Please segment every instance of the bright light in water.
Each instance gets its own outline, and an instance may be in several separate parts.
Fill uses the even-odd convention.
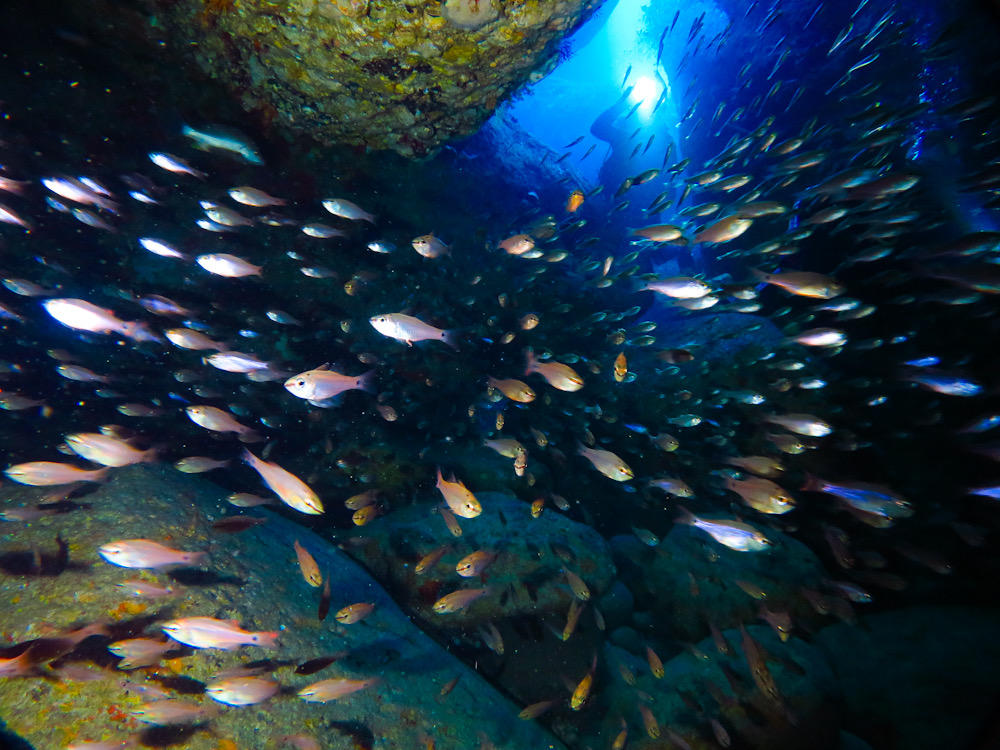
[[[651,114],[660,94],[660,86],[656,81],[649,77],[645,76],[639,76],[635,81],[633,85],[633,89],[630,96],[630,101],[634,103],[641,102],[636,114],[645,122]]]

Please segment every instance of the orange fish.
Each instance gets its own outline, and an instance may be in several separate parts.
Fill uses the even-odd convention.
[[[594,674],[596,670],[597,659],[596,654],[593,659],[591,667],[587,674],[577,685],[571,697],[570,705],[573,710],[579,711],[589,698],[590,692],[593,684]]]
[[[591,594],[588,587],[581,577],[575,573],[563,567],[562,571],[566,575],[568,583],[575,597],[581,601],[589,601]]]
[[[9,467],[4,473],[13,481],[32,486],[47,486],[72,483],[79,481],[102,482],[107,478],[110,470],[106,468],[95,470],[86,470],[67,464],[40,461],[20,464]]]
[[[540,374],[551,386],[559,390],[570,392],[580,390],[584,385],[583,379],[569,366],[561,363],[548,361],[540,362],[530,348],[526,353],[526,364],[525,375],[536,373]]]
[[[536,246],[534,241],[528,234],[519,234],[510,237],[499,243],[499,248],[505,250],[508,254],[520,256],[532,250]]]
[[[646,649],[647,658],[651,672],[655,678],[660,679],[665,675],[663,664],[659,657],[651,647],[647,646]]]
[[[450,533],[456,537],[462,537],[463,531],[454,513],[445,505],[441,505],[439,508],[439,513],[444,521]]]
[[[627,361],[623,351],[617,357],[614,362],[614,377],[616,382],[623,382],[627,374]]]
[[[364,619],[375,609],[375,605],[371,603],[356,603],[343,608],[335,614],[335,619],[340,623],[345,625],[354,624]]]
[[[352,520],[355,525],[360,526],[366,525],[380,515],[382,511],[380,505],[374,504],[359,508],[352,516]]]
[[[519,403],[529,403],[535,399],[536,395],[534,391],[524,382],[513,378],[500,380],[492,377],[488,377],[487,384],[489,388],[499,390],[505,397]]]
[[[453,513],[464,518],[474,518],[481,514],[482,508],[475,496],[467,489],[461,481],[445,481],[438,466],[437,473],[437,487],[443,496],[448,506]]]
[[[480,598],[489,593],[490,589],[487,587],[483,588],[471,589],[464,589],[453,592],[442,597],[436,601],[432,608],[437,614],[448,614],[460,611],[464,609]]]
[[[529,705],[520,712],[519,718],[523,720],[532,720],[537,718],[561,702],[561,698],[556,698]]]
[[[323,505],[316,493],[304,482],[296,476],[276,464],[261,459],[244,449],[243,456],[244,460],[257,472],[268,487],[285,503],[297,511],[308,514],[322,514],[324,510]]]
[[[451,548],[451,544],[446,544],[423,556],[418,562],[414,569],[416,575],[422,575],[432,569],[440,561],[443,556],[449,552]]]
[[[545,497],[539,497],[532,502],[531,509],[531,514],[533,518],[539,518],[545,510]]]
[[[643,704],[639,704],[638,708],[643,720],[644,726],[649,737],[653,739],[659,738],[660,734],[660,728],[656,719],[651,710]]]
[[[381,682],[381,678],[376,677],[362,680],[342,679],[330,679],[314,683],[300,690],[298,694],[304,701],[322,703],[341,698]]]
[[[310,553],[301,546],[296,539],[293,545],[297,556],[298,562],[303,578],[310,586],[317,587],[322,586],[322,575],[318,565]]]
[[[456,570],[461,577],[473,577],[482,574],[497,558],[497,553],[490,552],[483,550],[479,550],[470,554],[458,562],[456,566]]]
[[[573,599],[570,604],[570,608],[567,617],[567,621],[562,632],[561,637],[564,642],[571,637],[577,626],[584,605]]]
[[[704,229],[693,238],[695,243],[709,243],[714,244],[728,242],[742,235],[752,224],[754,220],[736,215],[730,215],[715,222]]]
[[[585,199],[585,195],[582,190],[577,189],[572,191],[568,199],[565,209],[568,213],[575,213],[582,205]]]

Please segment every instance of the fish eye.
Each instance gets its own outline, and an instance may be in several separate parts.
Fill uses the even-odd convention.
[[[300,386],[304,386],[305,384],[305,380],[303,379],[298,379],[300,380],[296,381],[295,385]]]

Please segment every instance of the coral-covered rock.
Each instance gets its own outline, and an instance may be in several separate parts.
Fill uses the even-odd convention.
[[[420,157],[432,153],[447,141],[474,133],[515,89],[555,67],[562,39],[595,11],[603,0],[418,0],[403,3],[362,0],[300,0],[278,3],[261,0],[142,0],[154,22],[153,33],[181,41],[176,50],[223,83],[239,98],[245,109],[259,113],[266,120],[310,135],[324,143],[348,143]]]
[[[801,588],[816,589],[825,575],[819,560],[811,550],[799,541],[773,530],[767,530],[768,537],[777,542],[771,549],[758,553],[733,551],[714,541],[703,532],[692,527],[678,525],[674,527],[657,548],[649,548],[629,538],[617,538],[616,557],[622,570],[622,580],[634,590],[637,600],[652,602],[656,622],[667,622],[676,634],[684,640],[695,641],[708,634],[710,623],[721,629],[756,620],[763,609],[790,614],[794,627],[812,626],[820,620],[801,592]],[[760,588],[767,596],[758,600],[747,592]]]
[[[529,504],[499,493],[485,492],[476,494],[484,511],[473,519],[459,519],[464,534],[456,539],[431,505],[421,503],[380,518],[354,535],[349,544],[351,553],[392,590],[398,601],[410,607],[416,616],[434,628],[462,628],[521,615],[557,615],[564,619],[573,598],[564,568],[581,577],[594,599],[610,589],[616,573],[607,544],[595,530],[550,510],[533,519]],[[433,603],[454,590],[488,588],[489,592],[466,609],[441,615],[432,610]],[[498,555],[481,575],[465,578],[456,571],[457,562],[479,549]],[[445,545],[451,545],[439,562],[419,576],[415,568],[422,557]]]
[[[764,695],[756,684],[745,655],[741,630],[732,629],[722,632],[729,654],[722,654],[711,637],[697,644],[691,651],[670,659],[663,664],[664,675],[657,680],[644,659],[614,647],[607,647],[604,669],[599,678],[606,704],[600,737],[613,738],[621,731],[623,720],[628,728],[628,748],[643,750],[689,746],[693,750],[715,750],[721,743],[711,723],[714,719],[730,738],[732,746],[762,750],[794,750],[805,747],[830,750],[837,747],[840,724],[839,693],[833,674],[820,651],[796,637],[783,643],[765,626],[750,625],[746,630],[764,655],[767,671],[777,689],[777,698]],[[638,706],[645,706],[660,731],[657,739],[651,736]],[[623,675],[634,674],[634,686]]]
[[[984,717],[993,716],[1000,694],[995,676],[1000,670],[1000,647],[996,638],[998,619],[996,610],[945,606],[937,607],[917,607],[865,616],[862,628],[839,624],[822,629],[814,643],[826,656],[838,678],[845,697],[845,727],[875,747],[897,747],[912,750],[973,746],[981,735]]]
[[[0,530],[0,625],[3,641],[0,664],[19,655],[30,641],[33,672],[25,677],[0,677],[0,713],[8,731],[41,748],[64,747],[73,741],[135,737],[143,747],[183,746],[195,750],[265,747],[282,735],[310,734],[324,747],[370,747],[375,738],[387,747],[416,748],[433,739],[439,747],[479,747],[483,735],[499,748],[554,748],[563,746],[534,723],[516,720],[518,709],[480,677],[418,630],[380,586],[339,550],[304,527],[266,510],[252,513],[266,523],[238,533],[222,534],[211,522],[233,514],[214,485],[163,466],[143,465],[116,470],[110,483],[52,514],[29,522],[6,522]],[[179,649],[147,668],[125,670],[106,647],[114,641],[143,636],[159,638],[165,621],[195,616],[237,620],[248,631],[276,631],[279,645],[275,651],[251,646],[232,651]],[[147,538],[179,550],[208,552],[195,566],[143,572],[107,564],[96,549],[114,540]],[[206,683],[221,672],[257,661],[264,675],[280,683],[280,693],[261,705],[234,707],[217,704],[204,694]],[[154,697],[153,690],[169,698],[179,697],[209,710],[203,723],[161,727],[138,723],[131,712]],[[304,687],[328,678],[372,679],[380,683],[328,703],[308,703],[295,694]],[[317,615],[322,590],[306,584],[296,559],[295,540],[312,555],[330,586],[330,615],[321,622]],[[7,486],[0,489],[0,508],[6,511],[38,500],[39,489]],[[156,598],[130,596],[126,581],[138,580],[172,588],[173,594]],[[359,603],[375,604],[373,612],[356,624],[342,624],[334,617],[344,606]],[[103,622],[102,634],[78,633],[66,640],[74,628]],[[328,656],[330,663],[296,671],[304,662]],[[442,698],[442,687],[461,676],[461,687]]]

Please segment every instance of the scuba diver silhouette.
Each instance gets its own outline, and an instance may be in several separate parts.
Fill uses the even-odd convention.
[[[599,115],[590,126],[592,136],[608,143],[610,150],[599,169],[599,179],[606,189],[616,190],[629,174],[628,159],[626,155],[630,139],[630,132],[615,123],[629,108],[628,100],[634,88],[630,86],[614,104]]]
[[[629,177],[634,177],[649,169],[665,167],[664,160],[673,141],[670,135],[671,129],[677,124],[669,122],[671,108],[662,106],[663,101],[658,101],[651,114],[633,120],[630,111],[638,107],[638,103],[629,101],[635,87],[630,85],[610,107],[598,115],[590,127],[591,135],[609,144],[610,149],[599,170],[599,181],[603,186],[608,200],[612,203],[630,199],[631,205],[615,214],[612,221],[630,226],[640,226],[657,221],[658,214],[649,214],[643,210],[664,187],[662,181],[652,181],[648,184],[632,186],[623,197],[614,195]],[[646,260],[655,264],[685,256],[689,256],[691,265],[700,266],[700,260],[690,248],[686,250],[675,245],[662,245],[645,254]],[[666,97],[667,86],[661,75],[656,71],[662,97]],[[656,148],[641,148],[649,139],[653,135],[658,142]],[[671,159],[675,162],[681,158],[675,150]],[[675,198],[679,196],[681,188],[677,188]]]
[[[597,116],[589,128],[594,137],[607,143],[610,149],[599,170],[599,180],[611,196],[620,188],[628,177],[634,177],[649,169],[664,167],[663,160],[673,141],[670,134],[676,124],[669,121],[671,107],[663,107],[668,87],[661,75],[655,72],[662,93],[651,113],[640,113],[633,119],[633,114],[645,100],[630,102],[635,86],[628,87],[610,107]],[[628,198],[634,201],[653,196],[654,185],[644,188],[636,184],[629,192]],[[674,160],[681,158],[675,153]],[[656,147],[651,147],[655,139]]]

